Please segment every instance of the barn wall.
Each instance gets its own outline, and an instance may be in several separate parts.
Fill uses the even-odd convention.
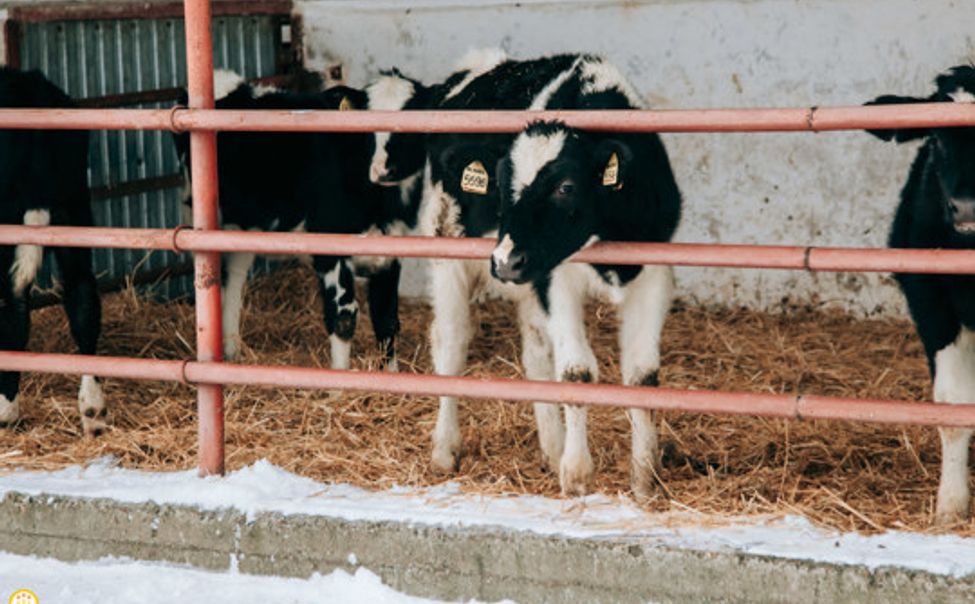
[[[427,82],[441,78],[469,47],[499,45],[516,58],[560,51],[585,51],[603,54],[620,67],[655,108],[695,108],[858,104],[886,92],[927,94],[934,74],[973,55],[975,3],[961,0],[737,0],[665,0],[638,2],[524,1],[520,3],[386,0],[366,3],[328,0],[300,0],[294,4],[304,18],[306,58],[311,67],[330,55],[344,60],[351,84],[360,85],[381,68],[395,65]],[[901,183],[916,147],[886,145],[861,132],[814,134],[677,134],[664,136],[685,198],[685,215],[676,239],[687,242],[883,246]],[[755,307],[776,307],[784,297],[833,303],[864,314],[903,312],[901,300],[889,277],[854,274],[805,275],[797,272],[712,269],[679,269],[678,294],[703,302],[742,303]],[[420,287],[415,275],[407,289]]]

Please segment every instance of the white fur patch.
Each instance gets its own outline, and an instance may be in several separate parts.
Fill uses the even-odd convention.
[[[975,94],[961,87],[960,87],[955,92],[947,94],[952,100],[952,101],[960,103],[975,103]]]
[[[580,70],[584,83],[582,89],[583,94],[593,94],[616,88],[620,90],[631,104],[635,107],[643,107],[643,101],[632,86],[619,71],[616,67],[601,58],[590,58],[582,62]]]
[[[331,369],[346,370],[350,368],[351,350],[351,341],[344,340],[333,334],[329,336],[331,356]]]
[[[100,410],[105,408],[105,403],[102,389],[96,378],[90,375],[83,375],[80,386],[78,398],[79,402],[79,408],[83,416],[86,409],[93,409]]]
[[[383,75],[366,87],[365,91],[367,95],[367,108],[371,110],[394,111],[402,110],[405,105],[414,95],[416,91],[413,83],[403,77],[392,75]],[[385,176],[387,172],[388,151],[386,147],[390,138],[390,132],[375,132],[375,149],[370,168],[370,178],[371,182],[377,182]]]
[[[323,278],[323,282],[326,288],[334,288],[335,292],[334,299],[337,300],[342,297],[345,291],[340,283],[339,279],[341,264],[341,262],[337,262],[332,269],[325,273]]]
[[[556,158],[563,148],[566,135],[564,131],[558,131],[549,135],[530,135],[523,133],[518,136],[512,147],[510,155],[512,166],[512,183],[513,203],[517,203],[522,191],[533,182],[541,169],[548,163]]]
[[[419,181],[422,173],[418,172],[399,182],[400,196],[401,203],[405,206],[408,206],[411,201],[415,187],[419,185]]]
[[[972,430],[941,428],[942,452],[942,464],[936,511],[938,518],[945,521],[968,515],[970,502],[968,457]],[[934,400],[938,402],[961,404],[975,403],[975,332],[962,328],[955,341],[935,354]]]
[[[0,422],[9,423],[15,422],[20,417],[20,410],[18,398],[16,395],[12,401],[8,400],[6,396],[0,394]]]
[[[43,247],[35,245],[17,245],[15,251],[15,256],[10,271],[13,282],[13,288],[15,295],[19,296],[32,284],[43,262]],[[50,224],[50,214],[48,210],[42,209],[26,210],[23,219],[23,224],[30,226],[46,226]]]
[[[268,95],[282,92],[281,89],[274,86],[260,84],[252,87],[252,93],[255,98],[262,97]]]
[[[368,98],[367,105],[370,110],[394,111],[402,109],[415,93],[415,87],[413,83],[405,78],[393,75],[382,75],[365,89]]]
[[[529,106],[528,110],[545,110],[549,100],[562,85],[575,73],[577,68],[582,60],[581,56],[567,69],[554,78],[542,89]]]
[[[245,82],[243,77],[239,74],[231,70],[222,69],[218,69],[213,72],[214,95],[214,99],[218,100],[227,96]]]
[[[456,67],[458,71],[468,71],[464,78],[447,93],[445,99],[452,98],[462,91],[476,78],[492,69],[507,59],[506,53],[501,48],[486,48],[484,49],[473,49],[469,51],[461,58]]]
[[[225,359],[232,360],[236,357],[241,343],[240,330],[240,320],[243,298],[243,290],[247,280],[249,271],[255,259],[255,255],[251,253],[232,253],[228,255],[225,263],[226,279],[221,296],[222,304],[223,350]]]
[[[496,247],[492,253],[493,258],[497,264],[502,265],[507,264],[510,254],[513,249],[514,245],[513,241],[507,233],[500,243]]]
[[[975,403],[975,332],[962,328],[954,342],[936,353],[935,358],[934,400],[938,402],[968,404]]]

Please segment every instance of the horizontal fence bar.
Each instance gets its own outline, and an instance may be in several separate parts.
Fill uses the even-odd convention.
[[[577,128],[614,132],[760,132],[975,126],[975,103],[920,103],[920,104],[807,108],[763,108],[675,110],[453,111],[395,111],[211,110],[176,107],[169,109],[0,109],[0,128],[110,129],[258,131],[322,131],[345,132],[378,131],[414,132],[508,133],[519,131],[532,121],[557,119]]]
[[[962,427],[975,426],[975,405],[951,405],[922,402],[843,398],[823,396],[689,390],[605,384],[566,383],[499,378],[454,377],[418,374],[354,371],[278,366],[246,365],[224,363],[20,352],[0,352],[0,365],[4,370],[67,374],[87,374],[126,379],[172,381],[196,384],[232,384],[248,386],[371,391],[430,396],[455,396],[494,400],[531,401],[639,408],[711,414],[758,416],[805,420],[812,419]]]
[[[167,250],[177,252],[248,252],[273,255],[304,254],[344,256],[386,256],[484,260],[489,258],[496,242],[487,238],[451,238],[331,234],[193,230],[188,228],[165,229],[0,225],[0,244],[30,244],[46,246]],[[725,244],[598,242],[571,257],[571,261],[597,264],[707,266],[730,268],[786,269],[839,272],[890,272],[956,274],[975,274],[975,250],[859,248],[838,248]]]

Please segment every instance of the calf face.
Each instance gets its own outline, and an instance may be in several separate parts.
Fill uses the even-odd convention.
[[[926,173],[934,176],[945,227],[959,235],[975,237],[975,127],[962,128],[929,128],[870,130],[872,134],[883,140],[901,142],[924,139],[929,156]],[[953,68],[936,79],[938,91],[926,98],[885,95],[872,101],[867,105],[932,102],[975,102],[975,67],[963,66]]]
[[[596,142],[588,135],[557,122],[536,122],[517,137],[509,153],[498,165],[501,200],[499,242],[492,255],[492,274],[501,280],[522,283],[539,279],[589,242],[597,230],[597,205],[605,200],[608,193],[622,189],[631,154],[625,143],[609,139]]]

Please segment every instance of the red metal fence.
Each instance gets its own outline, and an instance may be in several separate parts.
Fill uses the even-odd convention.
[[[0,244],[155,249],[193,252],[196,279],[197,361],[160,360],[0,351],[0,368],[7,370],[99,375],[116,378],[182,381],[198,388],[200,473],[223,473],[222,384],[365,390],[424,395],[448,395],[524,401],[544,401],[806,419],[824,419],[953,426],[975,426],[975,406],[811,396],[676,390],[667,388],[340,371],[324,369],[226,364],[222,360],[219,252],[414,256],[487,260],[494,243],[483,239],[221,232],[217,223],[216,130],[514,132],[536,118],[560,119],[575,127],[611,131],[704,132],[817,131],[874,128],[975,126],[975,104],[959,103],[848,107],[643,111],[463,112],[213,111],[212,62],[209,0],[184,0],[189,86],[189,107],[170,110],[62,110],[0,109],[0,128],[150,129],[192,132],[193,229],[129,229],[0,225]],[[661,264],[833,271],[888,271],[975,274],[975,251],[862,249],[780,246],[620,243],[599,243],[573,256],[574,261],[629,264]]]

